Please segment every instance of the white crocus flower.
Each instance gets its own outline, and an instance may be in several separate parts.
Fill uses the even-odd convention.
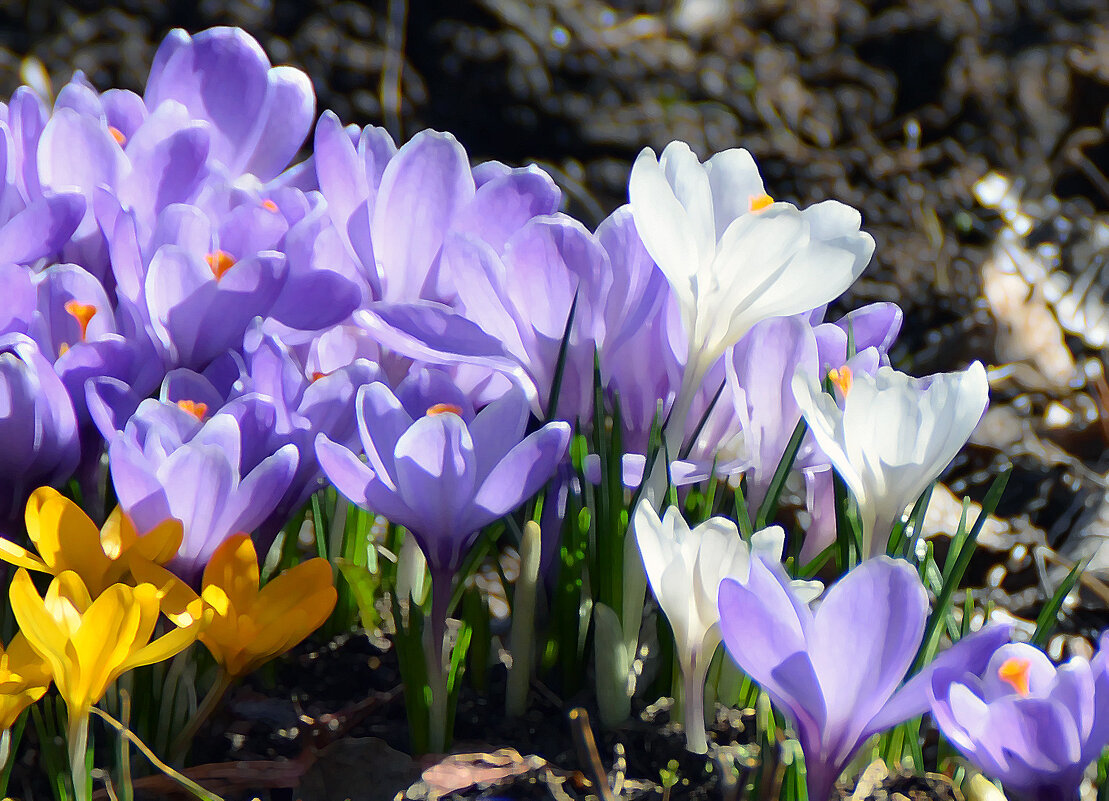
[[[673,631],[683,683],[684,721],[688,750],[704,754],[707,749],[704,715],[704,684],[709,664],[721,640],[717,594],[720,582],[727,576],[747,581],[752,553],[770,563],[780,561],[784,544],[784,531],[776,526],[754,533],[750,547],[742,538],[734,522],[722,517],[713,517],[691,530],[677,509],[669,506],[661,520],[650,503],[645,500],[637,505],[633,521],[634,531],[650,586]],[[802,582],[803,589],[820,591],[819,582]]]
[[[630,204],[636,228],[647,250],[671,284],[680,305],[689,344],[682,387],[668,425],[667,445],[675,459],[692,399],[709,367],[760,320],[809,311],[838,297],[857,279],[872,256],[874,240],[860,229],[860,212],[836,201],[826,201],[801,210],[788,203],[774,202],[766,193],[753,157],[744,149],[729,149],[702,163],[684,142],[671,142],[657,160],[654,151],[646,147],[634,162],[629,183]]]
[[[833,396],[822,392],[817,377],[798,373],[793,380],[793,392],[817,443],[852,493],[857,505],[862,526],[862,559],[885,552],[888,535],[905,511],[942,472],[966,442],[983,414],[988,400],[988,382],[983,365],[977,361],[964,371],[915,378],[888,367],[880,367],[875,374],[853,376],[845,369],[833,377],[843,396],[842,408]]]

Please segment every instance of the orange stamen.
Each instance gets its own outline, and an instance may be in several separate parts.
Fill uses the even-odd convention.
[[[1011,685],[1020,696],[1028,696],[1030,691],[1029,684],[1029,676],[1031,664],[1030,660],[1017,657],[1012,657],[1004,661],[998,668],[998,677],[1003,681]]]
[[[262,207],[269,211],[276,214],[279,210],[279,208],[275,202],[269,199],[267,199],[262,202]]]
[[[462,408],[456,405],[445,403],[437,403],[428,408],[427,413],[428,416],[450,413],[461,416]]]
[[[764,210],[774,203],[774,199],[767,194],[749,196],[748,204],[750,213],[758,213]]]
[[[86,338],[88,325],[97,312],[96,306],[92,305],[79,303],[75,300],[69,300],[64,305],[65,311],[75,318],[80,327],[81,339],[83,342]]]
[[[127,137],[117,128],[113,126],[109,126],[108,131],[117,144],[121,146],[125,146],[127,142]]]
[[[217,281],[222,278],[224,274],[234,266],[236,262],[234,258],[224,250],[218,250],[213,253],[207,254],[205,258]]]
[[[829,370],[828,377],[831,381],[840,391],[844,398],[849,392],[853,382],[853,377],[851,369],[845,365],[840,368],[833,368]]]
[[[201,402],[197,402],[190,400],[181,400],[177,402],[178,407],[192,415],[202,422],[207,412],[207,405]]]

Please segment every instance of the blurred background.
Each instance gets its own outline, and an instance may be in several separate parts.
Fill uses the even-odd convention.
[[[640,149],[683,138],[702,156],[737,145],[753,151],[772,196],[803,205],[833,197],[859,208],[878,245],[874,263],[837,311],[875,300],[897,300],[907,315],[895,362],[917,374],[960,367],[976,357],[994,365],[992,407],[975,441],[947,476],[953,491],[975,495],[1007,460],[1017,468],[994,541],[1003,586],[1016,594],[1043,584],[1052,567],[1027,556],[1037,544],[1064,562],[1099,551],[1094,568],[1107,569],[1109,396],[1102,356],[1109,339],[1109,117],[1109,5],[1103,0],[741,0],[532,0],[324,2],[320,0],[129,0],[109,6],[76,0],[0,0],[0,96],[43,68],[56,89],[78,68],[97,86],[141,90],[157,43],[173,27],[241,26],[259,39],[273,61],[302,67],[313,80],[320,110],[333,109],[345,123],[385,125],[401,141],[426,126],[455,133],[475,161],[540,162],[565,189],[569,211],[592,226],[624,201],[630,163]],[[1109,587],[1093,593],[1109,604]]]

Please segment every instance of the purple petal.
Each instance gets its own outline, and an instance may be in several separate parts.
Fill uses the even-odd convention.
[[[810,644],[810,653],[825,694],[830,731],[825,733],[826,743],[845,762],[861,742],[861,735],[904,678],[920,645],[929,608],[927,594],[915,570],[905,561],[879,557],[865,561],[849,572],[829,590],[815,615]]]
[[[566,455],[571,431],[569,425],[563,422],[552,422],[530,435],[512,449],[492,468],[482,484],[474,500],[474,505],[490,513],[490,521],[506,514],[537,493],[553,476],[558,465]]]
[[[267,181],[279,174],[295,156],[311,130],[315,114],[315,97],[310,78],[301,70],[286,66],[279,66],[268,70],[269,92],[265,110],[265,114],[253,153],[245,167],[245,171],[253,174],[263,181]]]
[[[940,654],[907,682],[894,694],[867,726],[867,733],[877,733],[927,711],[933,691],[933,681],[937,676],[948,675],[960,676],[970,673],[977,674],[983,671],[993,653],[1010,639],[1011,627],[1007,624],[991,624],[978,632],[968,635]]]
[[[171,33],[159,50],[147,84],[145,98],[148,108],[155,109],[166,99],[183,103],[192,118],[206,120],[213,125],[212,155],[233,173],[241,171],[252,153],[266,108],[269,87],[268,76],[270,65],[265,53],[251,36],[239,28],[218,27],[206,30],[189,39],[186,34]],[[163,47],[166,51],[165,60],[161,60]]]
[[[12,262],[20,264],[30,264],[41,258],[59,252],[76,230],[85,213],[86,204],[84,196],[74,193],[65,192],[55,195],[41,197],[0,227],[0,262]]]
[[[450,569],[458,565],[465,538],[480,526],[471,526],[469,510],[476,488],[472,439],[461,418],[450,412],[419,418],[397,441],[395,468],[400,496],[413,513],[405,524],[428,543],[427,559],[434,568]]]
[[[517,363],[505,355],[501,342],[485,332],[474,323],[443,305],[428,301],[406,304],[375,303],[353,314],[356,323],[369,332],[383,346],[403,355],[435,364],[475,364],[510,373],[518,371]]]
[[[17,333],[27,333],[36,308],[36,291],[31,278],[31,272],[25,267],[15,264],[0,263],[0,296],[5,300],[0,306],[0,334]]]
[[[478,188],[472,201],[458,216],[453,226],[455,230],[478,237],[487,243],[497,252],[501,252],[509,238],[530,219],[537,216],[554,214],[558,209],[561,199],[560,190],[548,174],[535,165],[529,165],[488,181]]]
[[[414,301],[421,297],[449,226],[456,213],[471,201],[476,191],[465,151],[453,135],[423,130],[403,146],[385,168],[373,213],[371,226],[375,256],[382,267],[385,298],[396,301]]]
[[[158,480],[154,468],[143,455],[137,446],[128,437],[118,437],[112,441],[109,447],[109,464],[114,488],[120,505],[132,520],[140,533],[145,533],[172,516],[164,488]]]

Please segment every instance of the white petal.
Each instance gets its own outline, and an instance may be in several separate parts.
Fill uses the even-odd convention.
[[[687,308],[695,302],[690,286],[690,279],[697,269],[695,239],[685,210],[675,195],[651,149],[646,147],[638,156],[632,168],[629,183],[629,199],[636,228],[650,256],[658,265],[672,286],[683,308]]]
[[[714,216],[714,199],[706,169],[685,142],[673,141],[665,148],[659,160],[659,164],[678,201],[684,208],[696,248],[696,263],[702,267],[710,263],[716,248],[717,237]]]
[[[749,212],[751,199],[765,195],[764,185],[752,155],[746,149],[729,149],[713,156],[705,164],[712,192],[716,239],[719,240],[732,221]]]

